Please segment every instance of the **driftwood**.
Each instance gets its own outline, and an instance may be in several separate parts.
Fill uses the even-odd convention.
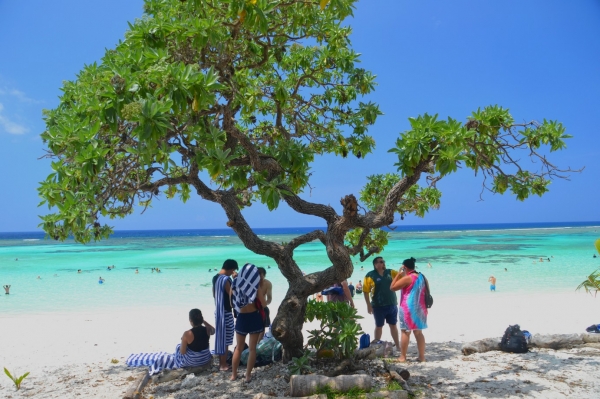
[[[596,333],[594,334],[583,334],[582,337],[584,343],[600,343],[600,334]]]
[[[594,334],[536,334],[532,336],[531,341],[528,346],[534,348],[565,349],[569,349],[585,343],[600,342],[600,337],[595,337]],[[461,350],[464,355],[469,355],[475,353],[481,353],[496,350],[500,350],[500,338],[490,338],[464,344],[461,348]]]
[[[531,346],[539,348],[560,349],[569,349],[575,346],[583,344],[582,334],[534,334],[531,340]]]
[[[195,374],[211,369],[212,361],[206,365],[197,367],[185,368],[176,369],[170,370],[165,370],[160,373],[152,378],[152,383],[156,384],[170,381],[181,378],[191,373]]]
[[[407,381],[410,377],[409,371],[405,369],[400,369],[392,367],[392,365],[384,362],[384,366],[390,375],[392,379],[399,383],[406,392],[412,394],[414,393],[408,385]]]
[[[335,377],[343,374],[350,373],[357,370],[358,360],[372,360],[382,355],[379,354],[384,352],[385,346],[380,344],[374,344],[367,348],[356,350],[352,358],[342,360],[334,369],[326,373],[326,376],[331,377]]]
[[[290,396],[306,396],[314,394],[318,390],[326,386],[338,392],[346,392],[354,388],[356,388],[367,391],[371,389],[372,383],[372,377],[365,375],[343,375],[335,377],[329,377],[322,375],[293,375],[290,379]]]
[[[500,350],[500,338],[489,338],[469,343],[465,343],[461,348],[462,353],[465,355],[469,355],[475,353],[481,353],[496,350]]]
[[[126,392],[122,399],[137,399],[141,398],[141,394],[144,388],[148,382],[150,378],[150,374],[146,371],[138,377],[135,381]]]

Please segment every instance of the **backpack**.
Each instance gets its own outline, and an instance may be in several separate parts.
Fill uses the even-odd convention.
[[[512,325],[507,328],[501,340],[500,345],[500,349],[505,352],[516,353],[528,353],[528,348],[527,339],[521,330],[519,325]]]
[[[429,286],[428,281],[425,276],[421,273],[418,273],[422,275],[425,281],[425,302],[426,306],[428,309],[432,307],[433,303],[433,298],[431,295]]]
[[[370,345],[370,335],[366,333],[365,333],[360,337],[359,344],[359,349],[364,349],[369,347]]]
[[[267,338],[259,342],[256,349],[256,360],[255,367],[259,367],[270,364],[277,361],[281,360],[282,356],[282,344],[274,338]],[[246,365],[248,360],[250,350],[246,349],[242,352],[240,362],[244,365]]]

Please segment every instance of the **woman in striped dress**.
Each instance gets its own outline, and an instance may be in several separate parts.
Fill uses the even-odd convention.
[[[399,359],[400,363],[405,361],[411,333],[413,330],[417,342],[418,356],[418,361],[425,362],[425,340],[422,330],[427,328],[427,308],[425,302],[426,284],[425,277],[419,273],[415,271],[415,259],[411,257],[412,258],[404,260],[399,272],[394,278],[391,284],[392,291],[401,290],[399,306],[399,324],[401,332],[401,338],[400,347],[401,353]]]

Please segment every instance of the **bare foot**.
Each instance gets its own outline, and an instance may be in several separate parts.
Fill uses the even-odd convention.
[[[237,375],[232,375],[230,378],[231,381],[235,381],[237,379]]]
[[[417,361],[420,362],[426,362],[425,358],[418,358]]]
[[[406,357],[404,356],[399,356],[398,358],[398,362],[403,363],[407,362],[406,361]]]

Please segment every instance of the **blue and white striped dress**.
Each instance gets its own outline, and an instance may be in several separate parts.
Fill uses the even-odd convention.
[[[219,275],[215,283],[215,345],[214,354],[219,355],[226,355],[226,347],[233,344],[234,330],[234,321],[232,311],[225,311],[224,295],[226,283],[231,281],[229,277],[225,275]]]
[[[145,366],[149,367],[149,374],[154,375],[165,369],[173,369],[185,367],[199,367],[207,364],[213,359],[208,349],[197,352],[187,349],[186,354],[182,355],[180,349],[181,344],[178,344],[174,354],[164,352],[146,353],[134,354],[130,355],[126,361],[127,366],[134,367],[138,367]]]

